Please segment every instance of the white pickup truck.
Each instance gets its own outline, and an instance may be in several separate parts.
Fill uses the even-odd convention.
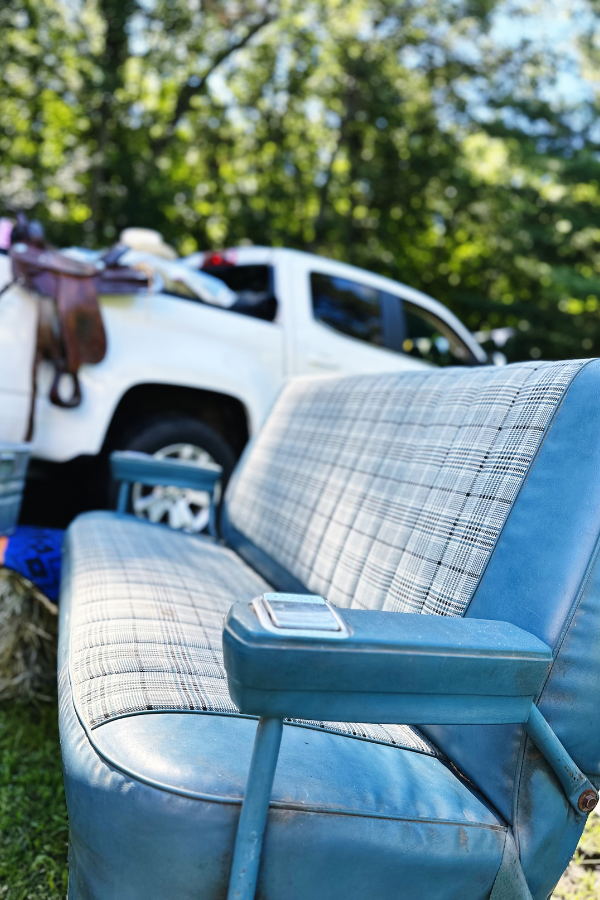
[[[206,304],[180,284],[164,283],[162,290],[100,298],[108,342],[108,351],[102,363],[80,369],[83,402],[75,409],[58,408],[49,401],[50,365],[43,363],[38,373],[33,456],[56,474],[56,465],[86,458],[88,479],[109,488],[105,459],[112,449],[133,449],[200,460],[212,459],[223,466],[226,478],[248,440],[260,426],[284,380],[295,375],[334,373],[344,374],[389,371],[433,365],[476,365],[488,362],[485,353],[462,323],[440,303],[412,288],[361,269],[307,253],[281,248],[242,247],[218,253],[196,254],[186,262],[222,279],[241,299],[233,310]],[[31,393],[36,313],[35,297],[15,285],[0,296],[0,439],[20,441],[25,433]],[[156,489],[150,493],[136,485],[132,499],[136,514],[192,531],[204,529],[207,516],[205,497],[190,492]],[[0,287],[10,279],[10,258],[0,254]]]

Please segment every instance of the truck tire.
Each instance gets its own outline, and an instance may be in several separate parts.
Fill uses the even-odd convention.
[[[127,433],[123,440],[112,449],[130,450],[147,453],[161,457],[166,456],[198,461],[200,463],[213,461],[223,468],[221,487],[223,492],[237,460],[227,441],[210,426],[192,417],[178,415],[154,417],[142,421]],[[203,492],[172,487],[149,488],[140,484],[133,484],[130,498],[130,511],[139,517],[155,522],[161,522],[177,529],[192,533],[204,531],[208,523],[208,496]],[[110,492],[113,507],[116,500],[117,486],[112,482]]]

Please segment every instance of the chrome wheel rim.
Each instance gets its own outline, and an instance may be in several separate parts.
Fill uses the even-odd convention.
[[[166,486],[150,488],[139,483],[133,483],[131,495],[133,511],[136,516],[154,523],[168,524],[171,528],[191,533],[199,533],[205,530],[209,522],[210,496],[204,491]],[[199,465],[216,462],[212,456],[201,447],[188,443],[175,443],[160,449],[153,454],[157,458],[171,457],[197,463]]]

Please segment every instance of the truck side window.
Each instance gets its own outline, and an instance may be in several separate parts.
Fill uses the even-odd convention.
[[[310,280],[312,303],[315,319],[343,334],[374,345],[384,346],[381,309],[381,292],[373,288],[335,276],[318,273],[311,273]]]
[[[473,365],[477,363],[470,350],[449,326],[429,310],[404,300],[402,304],[403,308],[405,329],[402,347],[403,352],[439,366]]]

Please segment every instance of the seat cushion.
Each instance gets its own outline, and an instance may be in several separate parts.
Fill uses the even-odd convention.
[[[221,617],[231,602],[263,591],[269,586],[224,547],[124,517],[97,513],[78,518],[67,535],[62,593],[59,659],[61,739],[71,834],[69,899],[157,900],[169,897],[221,900],[225,895],[241,801],[257,722],[237,714],[224,689],[219,652]],[[395,895],[400,887],[411,896],[483,899],[488,895],[502,858],[507,826],[498,815],[416,732],[390,733],[387,742],[353,737],[330,726],[306,728],[290,722],[284,729],[259,884],[261,900],[336,900],[362,900]],[[305,859],[306,865],[290,867],[290,859]]]
[[[72,562],[72,577],[74,597],[70,669],[75,706],[87,730],[114,718],[156,710],[238,713],[228,693],[222,654],[222,626],[224,616],[235,601],[251,599],[273,588],[230,550],[211,541],[142,522],[130,516],[99,512],[80,516],[68,531],[67,546]],[[368,725],[357,723],[301,722],[303,726],[339,731],[351,736],[404,746],[423,753],[440,754],[416,729],[401,725]]]

